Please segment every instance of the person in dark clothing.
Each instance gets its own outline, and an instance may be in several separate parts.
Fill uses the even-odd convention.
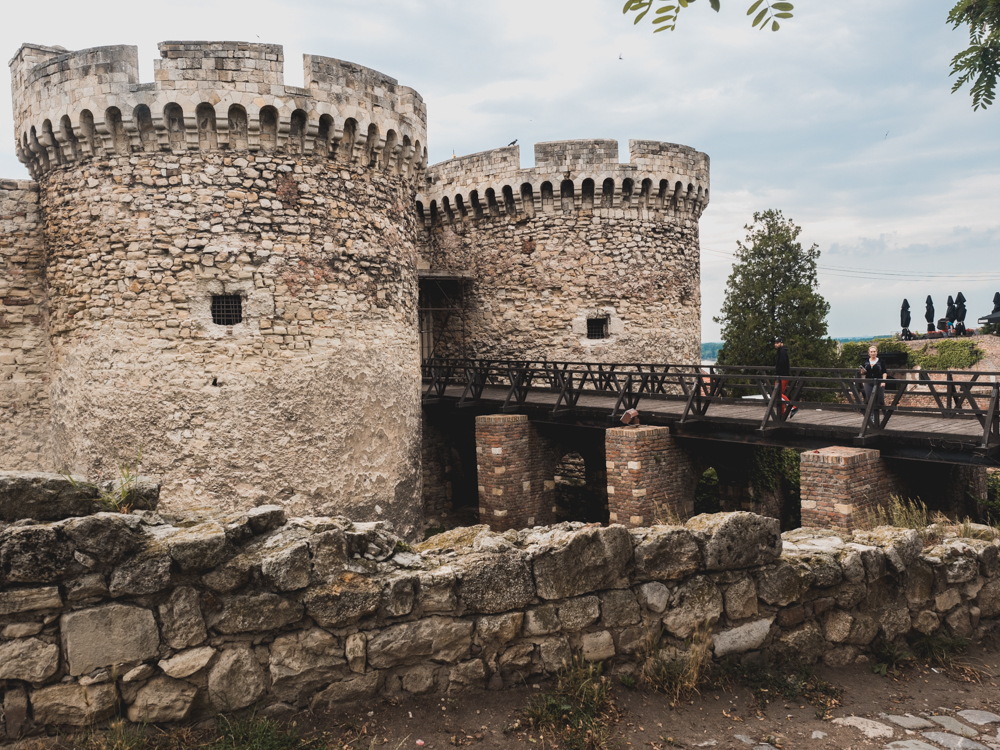
[[[774,343],[776,351],[776,359],[775,370],[780,382],[782,405],[782,414],[787,413],[789,419],[797,413],[797,407],[793,405],[788,409],[785,405],[789,400],[785,394],[789,380],[790,372],[790,358],[788,350],[784,343],[783,338],[779,336],[774,338]]]
[[[872,412],[872,418],[876,425],[879,421],[880,407],[884,412],[884,382],[888,374],[885,363],[879,358],[877,346],[873,344],[868,349],[868,359],[863,360],[858,372],[865,380],[863,385],[866,403],[874,396],[876,400],[875,407]]]

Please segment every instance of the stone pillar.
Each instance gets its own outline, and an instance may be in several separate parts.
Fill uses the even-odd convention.
[[[554,483],[549,458],[541,440],[525,415],[509,414],[476,416],[476,445],[480,506],[479,510],[480,522],[488,525],[495,531],[524,528],[549,523],[553,517]]]
[[[613,428],[606,431],[605,446],[608,476],[609,521],[635,527],[653,525],[656,521],[667,522],[672,516],[682,520],[693,512],[694,495],[697,479],[690,457],[671,435],[668,427],[641,426]]]
[[[850,531],[862,526],[877,506],[887,504],[889,492],[889,475],[878,450],[833,446],[817,450],[803,452],[800,456],[801,523],[803,527],[823,528]]]

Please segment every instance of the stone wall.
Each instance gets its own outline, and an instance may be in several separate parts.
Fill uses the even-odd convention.
[[[424,226],[419,261],[424,274],[465,277],[465,316],[437,314],[431,325],[439,342],[433,355],[629,362],[698,362],[700,355],[700,270],[698,220],[708,201],[708,156],[686,146],[630,140],[631,163],[618,164],[616,141],[570,141],[536,145],[536,167],[521,170],[516,145],[429,166],[428,183],[416,197]],[[588,337],[588,319],[601,329],[599,338]]]
[[[46,319],[47,311],[44,246],[37,184],[24,181],[0,180],[0,446],[0,469],[36,469],[51,462],[49,435],[49,346]]]
[[[632,529],[567,524],[496,534],[484,526],[447,531],[411,551],[382,523],[356,524],[339,517],[288,518],[279,506],[264,507],[222,516],[103,513],[49,523],[23,522],[0,529],[0,695],[8,738],[59,726],[90,726],[120,710],[133,722],[168,722],[256,705],[265,715],[286,714],[299,707],[320,710],[401,693],[463,692],[513,685],[555,672],[575,653],[606,664],[611,674],[634,673],[652,649],[682,649],[699,624],[710,622],[715,657],[762,650],[779,651],[804,663],[849,664],[882,632],[889,638],[944,629],[962,636],[982,635],[1000,613],[997,542],[952,538],[924,550],[916,532],[885,529],[846,536],[800,530],[779,536],[777,521],[742,512],[694,517],[685,526]]]

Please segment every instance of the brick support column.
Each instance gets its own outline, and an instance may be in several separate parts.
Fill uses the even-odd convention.
[[[635,527],[653,525],[657,519],[665,522],[669,516],[686,519],[693,510],[694,492],[697,482],[692,462],[685,451],[670,434],[667,427],[642,426],[614,428],[606,431],[605,444],[607,467],[610,522]]]
[[[835,446],[818,450],[805,452],[800,455],[801,523],[803,527],[824,528],[849,531],[863,525],[868,515],[878,506],[888,503],[889,487],[889,475],[878,450]]]
[[[525,528],[552,522],[555,487],[551,469],[545,471],[549,460],[537,434],[525,415],[500,414],[476,417],[476,444],[479,492],[479,506],[480,523],[488,524],[494,531]]]

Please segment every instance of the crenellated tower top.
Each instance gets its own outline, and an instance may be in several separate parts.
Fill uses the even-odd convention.
[[[75,51],[29,44],[23,45],[10,63],[18,156],[35,178],[60,165],[99,156],[139,152],[216,150],[319,154],[342,162],[381,167],[412,179],[423,174],[426,163],[426,109],[420,94],[375,70],[332,58],[304,55],[304,88],[284,85],[282,46],[239,42],[160,42],[153,83],[139,83],[136,46],[99,47]]]
[[[638,209],[698,219],[709,201],[709,156],[687,146],[647,140],[629,140],[630,163],[619,163],[617,140],[571,140],[535,144],[535,167],[527,169],[520,168],[519,146],[514,145],[452,159],[428,167],[425,185],[418,191],[417,206],[427,227],[495,216],[555,212],[568,213],[581,209]]]

